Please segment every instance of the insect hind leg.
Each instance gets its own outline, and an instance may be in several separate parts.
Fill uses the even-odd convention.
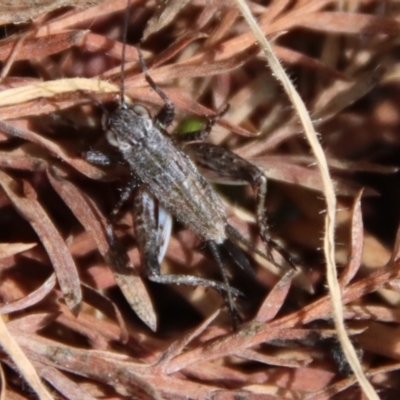
[[[277,265],[272,256],[271,249],[276,249],[290,265],[295,268],[295,265],[290,255],[285,249],[272,239],[269,233],[266,209],[267,178],[259,168],[231,151],[222,147],[207,143],[190,143],[185,146],[185,152],[190,155],[197,165],[204,169],[204,175],[219,183],[231,184],[232,183],[247,183],[257,190],[257,204],[256,215],[261,237],[266,249],[266,254],[262,253],[248,240],[243,237],[231,226],[227,224],[226,231],[227,236],[234,241],[242,243],[251,250]]]
[[[280,254],[292,268],[296,269],[294,261],[289,252],[285,250],[282,246],[272,239],[269,233],[268,228],[268,222],[266,212],[266,203],[267,183],[267,179],[264,175],[260,175],[255,183],[257,187],[257,209],[256,213],[257,217],[257,222],[259,227],[260,233],[261,238],[264,243],[267,253],[268,257],[273,263],[277,265],[273,257],[271,250],[272,248],[279,252]]]
[[[214,242],[209,242],[210,248],[217,262],[221,269],[223,277],[223,282],[216,281],[195,276],[180,274],[162,274],[160,266],[160,252],[162,239],[159,230],[159,225],[157,221],[157,215],[160,211],[159,206],[157,211],[158,203],[151,194],[147,192],[146,188],[143,185],[136,194],[134,211],[134,220],[136,237],[142,263],[142,273],[151,281],[162,284],[172,284],[209,287],[221,293],[227,300],[232,316],[234,312],[233,301],[233,297],[237,297],[242,295],[240,291],[229,286],[227,279],[226,273],[221,262],[218,251]]]
[[[256,278],[255,273],[250,264],[249,261],[241,249],[234,243],[230,239],[226,239],[223,244],[223,247],[229,255],[232,260],[237,266],[251,277]]]
[[[224,282],[220,282],[195,276],[180,274],[170,274],[162,275],[160,269],[160,265],[157,259],[156,248],[153,254],[148,254],[142,258],[143,269],[142,272],[150,281],[162,284],[170,284],[179,285],[198,286],[209,287],[219,292],[224,298],[232,318],[234,331],[237,327],[237,326],[240,321],[240,317],[235,308],[233,298],[236,297],[242,296],[242,293],[238,290],[230,286],[227,280],[226,272],[219,255],[215,242],[208,242],[210,248],[223,274]]]
[[[147,255],[143,261],[143,273],[150,281],[162,284],[169,284],[193,286],[199,286],[208,287],[213,289],[224,295],[228,293],[230,298],[241,296],[243,294],[238,290],[229,286],[228,289],[225,283],[190,275],[180,274],[161,274],[160,266],[155,255]]]

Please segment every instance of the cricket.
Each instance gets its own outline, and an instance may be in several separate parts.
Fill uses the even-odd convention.
[[[125,101],[124,84],[124,64],[127,30],[127,13],[124,25],[124,34],[119,101],[117,108],[104,119],[104,128],[108,143],[116,149],[121,159],[129,168],[130,179],[109,217],[111,226],[122,206],[134,194],[134,222],[136,235],[142,266],[141,271],[148,280],[162,284],[188,285],[209,287],[220,292],[224,299],[235,327],[240,320],[234,301],[241,293],[230,285],[226,268],[221,257],[220,251],[223,247],[238,266],[250,274],[255,275],[246,257],[239,246],[240,245],[272,261],[271,248],[278,250],[289,264],[293,265],[290,255],[269,236],[265,205],[267,189],[267,178],[259,168],[227,149],[204,141],[210,133],[214,125],[222,118],[228,107],[211,117],[207,117],[207,124],[203,130],[176,135],[170,135],[167,130],[175,118],[175,106],[165,93],[152,78],[139,47],[137,47],[140,64],[146,81],[164,102],[163,106],[154,117],[143,104],[129,104]],[[182,274],[161,274],[160,265],[165,248],[160,239],[160,215],[174,218],[197,235],[208,247],[219,269],[222,280],[218,281]],[[254,188],[257,194],[256,217],[261,237],[266,249],[265,253],[259,249],[230,225],[222,202],[209,182],[199,172],[196,165],[219,176],[219,182],[249,184]],[[105,154],[95,151],[90,151],[85,154],[88,161],[102,166],[111,165],[116,162]],[[107,229],[110,245],[115,245],[115,239],[111,229]]]

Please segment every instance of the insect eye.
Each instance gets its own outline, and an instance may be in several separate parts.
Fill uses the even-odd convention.
[[[141,117],[145,117],[149,118],[150,116],[148,110],[144,107],[140,105],[135,105],[132,107],[132,111],[136,114]]]
[[[115,146],[113,147],[118,147],[118,143],[117,138],[115,134],[112,130],[108,130],[106,133],[106,138],[110,145]]]

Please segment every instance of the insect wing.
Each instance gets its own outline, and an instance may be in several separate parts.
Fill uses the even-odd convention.
[[[158,256],[158,262],[161,263],[166,253],[169,242],[171,236],[172,228],[172,218],[171,214],[167,211],[159,203],[158,208],[158,241],[159,245]]]

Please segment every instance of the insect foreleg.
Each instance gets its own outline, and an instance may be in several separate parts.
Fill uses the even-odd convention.
[[[122,161],[122,157],[120,155],[110,156],[98,151],[89,151],[85,153],[84,152],[83,157],[84,159],[89,162],[96,165],[106,166],[113,165]]]
[[[84,154],[84,158],[91,163],[103,166],[114,165],[118,163],[124,162],[120,155],[114,155],[112,156],[106,155],[98,151],[89,151]],[[137,188],[140,183],[138,179],[133,175],[128,183],[123,189],[120,196],[118,201],[114,207],[109,218],[111,224],[120,210],[129,198],[133,190]]]
[[[174,118],[175,114],[175,105],[168,97],[164,92],[154,81],[149,74],[147,66],[139,47],[137,48],[140,62],[145,78],[147,82],[150,86],[161,98],[165,104],[157,114],[154,120],[155,124],[165,129],[171,124]]]
[[[123,189],[121,193],[118,201],[115,205],[110,215],[110,218],[111,222],[113,221],[119,212],[122,207],[127,201],[130,197],[133,191],[140,185],[140,181],[134,176],[132,176],[130,180],[126,186]]]
[[[98,151],[89,151],[84,154],[84,158],[88,161],[94,164],[103,166],[114,165],[118,163],[124,162],[120,155],[116,154],[112,156],[106,155]],[[137,188],[140,183],[136,177],[132,176],[128,184],[124,187],[122,191],[119,199],[117,203],[114,207],[110,215],[110,222],[112,223],[121,208],[126,202],[129,198],[133,190]]]

